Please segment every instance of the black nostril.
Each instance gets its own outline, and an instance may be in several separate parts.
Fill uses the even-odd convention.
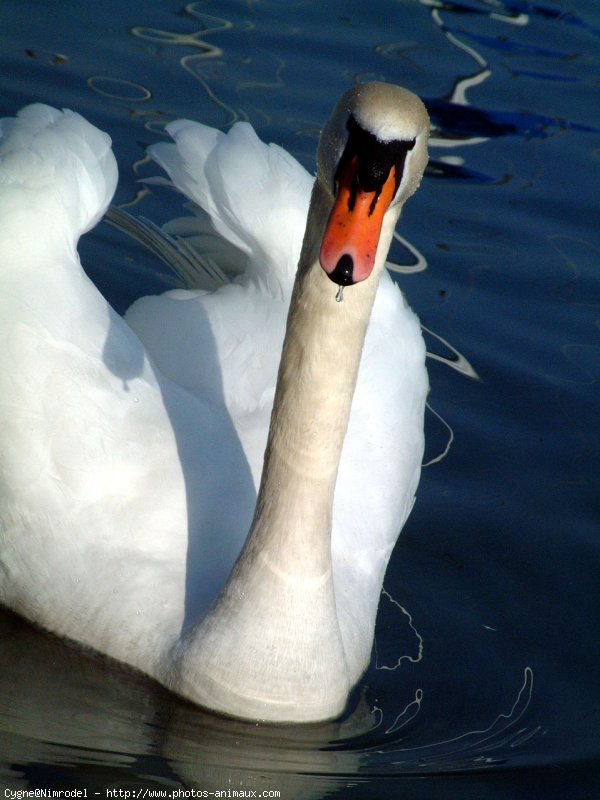
[[[340,286],[346,286],[354,284],[353,273],[354,266],[352,257],[348,254],[344,254],[339,260],[334,270],[330,273],[328,273],[329,278],[336,284]]]

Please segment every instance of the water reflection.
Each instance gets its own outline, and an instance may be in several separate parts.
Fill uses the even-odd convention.
[[[185,14],[202,22],[204,27],[194,32],[187,34],[139,26],[135,26],[131,31],[134,36],[147,41],[162,45],[192,48],[201,52],[183,56],[180,60],[181,67],[195,78],[202,87],[212,103],[225,113],[226,117],[220,124],[228,126],[240,119],[239,114],[219,98],[211,88],[209,76],[205,74],[204,62],[208,60],[213,71],[219,67],[219,62],[215,60],[220,58],[225,54],[221,48],[206,41],[206,37],[229,30],[234,26],[229,20],[219,18],[199,11],[201,4],[195,2],[186,6]]]
[[[0,748],[4,757],[1,776],[6,786],[17,787],[81,786],[93,790],[127,785],[182,786],[215,789],[233,786],[278,788],[286,798],[298,783],[301,789],[306,781],[294,773],[335,774],[338,755],[325,749],[332,740],[370,724],[370,715],[362,707],[347,722],[292,727],[259,725],[220,718],[180,701],[143,676],[69,645],[30,627],[10,613],[0,613]],[[345,757],[345,768],[351,768],[359,755]]]
[[[357,773],[363,769],[409,775],[470,770],[502,763],[504,750],[514,749],[538,732],[523,725],[522,720],[531,699],[532,676],[529,670],[512,706],[486,726],[430,743],[414,745],[405,737],[420,708],[424,693],[420,691],[393,720],[362,696],[357,697],[351,713],[340,721],[302,726],[266,725],[222,718],[179,700],[140,674],[61,641],[30,626],[10,613],[0,613],[0,747],[4,756],[0,774],[6,786],[36,788],[76,786],[93,790],[131,786],[183,786],[214,790],[230,787],[280,790],[283,797],[321,797],[332,785],[331,778]]]

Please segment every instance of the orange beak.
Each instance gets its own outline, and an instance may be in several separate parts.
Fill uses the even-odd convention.
[[[368,192],[362,190],[359,185],[357,176],[359,160],[356,155],[345,167],[339,176],[337,196],[326,227],[320,250],[320,264],[332,281],[341,286],[354,284],[369,277],[373,268],[384,215],[393,199],[396,190],[395,175],[395,166],[392,167],[385,181],[379,190]]]

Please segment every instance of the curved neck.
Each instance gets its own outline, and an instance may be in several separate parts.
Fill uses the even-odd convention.
[[[319,265],[318,252],[331,204],[326,192],[317,182],[313,191],[311,209],[291,301],[257,506],[247,545],[253,550],[257,541],[261,553],[274,560],[274,566],[289,575],[297,574],[303,577],[324,575],[331,567],[330,542],[332,502],[340,457],[349,417],[366,330],[391,232],[382,230],[379,260],[369,280],[347,287],[340,303],[336,299],[337,289]]]
[[[301,257],[292,297],[262,475],[253,523],[244,546],[227,583],[208,614],[193,629],[183,645],[176,690],[203,704],[236,715],[297,720],[333,717],[342,712],[351,683],[337,615],[331,556],[331,521],[334,487],[366,330],[381,270],[393,231],[393,219],[384,227],[371,280],[347,288],[342,302],[336,302],[337,289],[320,267],[317,253],[332,202],[324,188],[315,185]],[[238,653],[245,652],[243,671],[238,668]]]

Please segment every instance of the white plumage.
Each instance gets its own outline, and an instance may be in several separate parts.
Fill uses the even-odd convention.
[[[167,128],[176,144],[156,144],[149,151],[181,192],[205,210],[166,227],[198,250],[210,270],[195,276],[198,287],[136,301],[124,320],[113,311],[82,270],[76,250],[78,237],[99,221],[114,192],[118,173],[108,137],[74,113],[35,105],[1,124],[0,156],[0,601],[34,622],[138,668],[194,700],[228,713],[271,719],[320,719],[340,712],[347,693],[368,663],[380,590],[387,561],[414,499],[423,447],[423,413],[427,384],[419,323],[383,269],[361,356],[360,343],[352,345],[360,365],[335,488],[330,536],[331,589],[321,604],[317,577],[286,561],[287,544],[244,558],[221,601],[205,614],[227,581],[251,525],[262,468],[286,320],[308,212],[312,179],[285,150],[259,141],[249,124],[237,124],[227,135],[193,122],[178,121]],[[373,83],[344,97],[325,135],[328,151],[343,144],[343,122],[354,106],[362,108],[362,126],[376,100],[387,130],[418,141],[406,161],[406,197],[417,187],[426,159],[427,118],[418,100],[404,90]],[[343,303],[335,303],[335,287],[319,268],[317,278],[327,314],[369,315],[354,303],[364,284],[347,287]],[[288,455],[307,518],[318,494],[305,488],[304,446]],[[336,384],[321,364],[306,399],[335,396]],[[381,269],[404,195],[387,214],[377,259]],[[265,491],[270,506],[287,479],[284,466]],[[331,372],[344,368],[347,337],[343,337]],[[320,676],[327,638],[340,638]],[[304,518],[286,503],[281,519]],[[269,565],[249,570],[249,557]],[[294,654],[293,637],[303,642],[301,655]],[[197,664],[213,663],[211,675]],[[212,643],[207,656],[200,641]],[[285,583],[285,602],[277,594]]]

